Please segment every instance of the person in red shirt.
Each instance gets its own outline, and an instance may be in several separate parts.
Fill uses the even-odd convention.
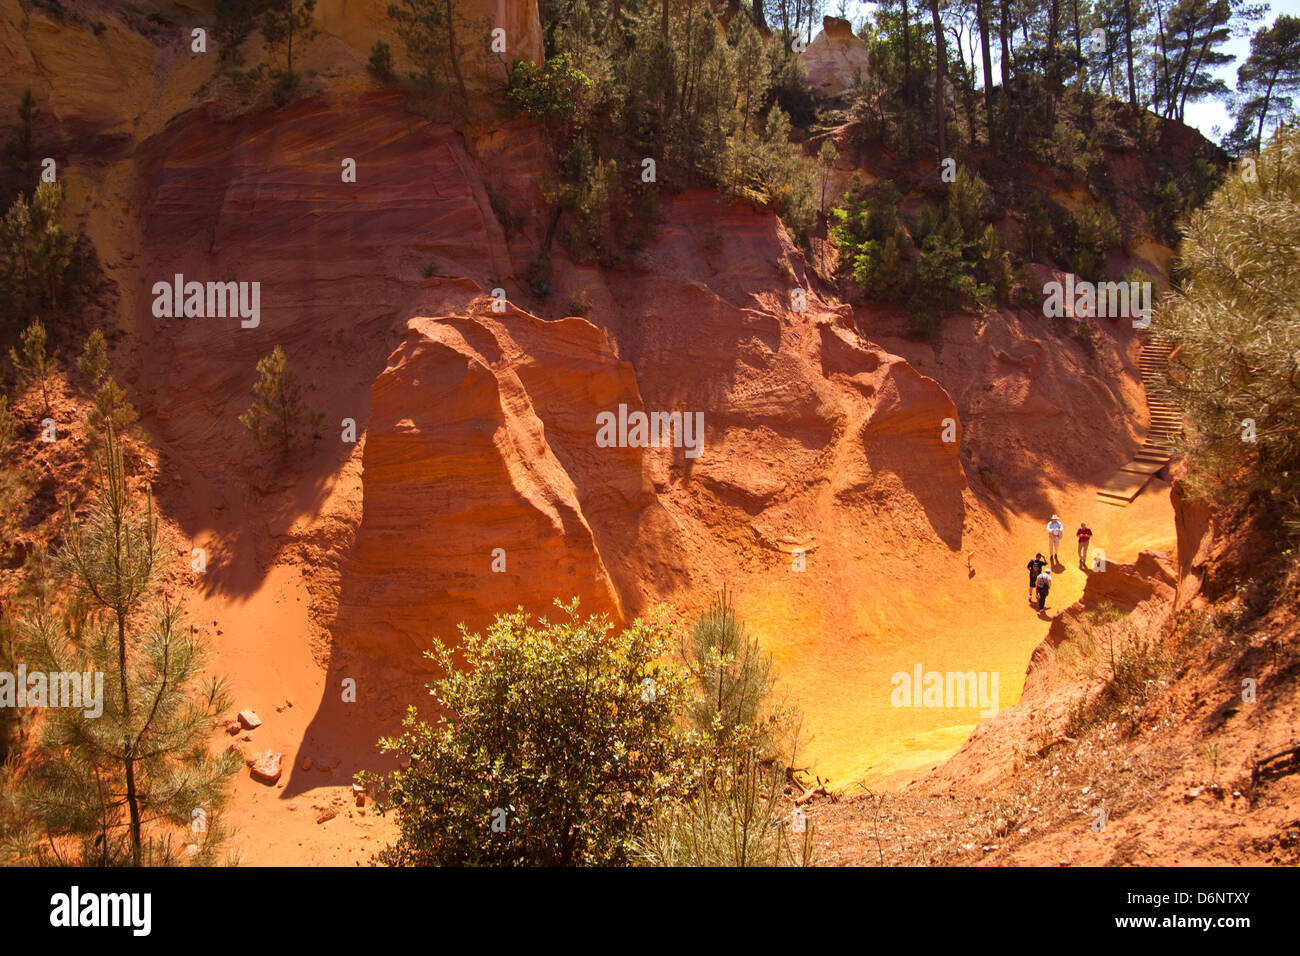
[[[1082,521],[1076,533],[1078,541],[1078,552],[1080,567],[1086,570],[1087,566],[1087,558],[1090,539],[1093,531]]]

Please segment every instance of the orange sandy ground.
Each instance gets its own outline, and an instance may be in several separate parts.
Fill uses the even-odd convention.
[[[1081,597],[1086,573],[1078,567],[1074,531],[1081,517],[1093,528],[1092,549],[1103,548],[1109,560],[1131,562],[1145,549],[1173,552],[1176,538],[1167,482],[1153,480],[1135,502],[1123,508],[1097,502],[1093,488],[1077,487],[1054,498],[1065,527],[1059,556],[1066,569],[1056,574],[1044,613],[1028,605],[1028,574],[1024,566],[1037,550],[1047,554],[1046,516],[1014,517],[995,553],[976,551],[969,574],[963,553],[918,571],[918,584],[862,610],[863,621],[813,648],[801,646],[799,618],[810,611],[773,593],[741,609],[779,663],[782,683],[802,709],[810,738],[802,752],[812,771],[827,779],[833,789],[896,788],[955,753],[981,719],[978,708],[951,709],[892,706],[891,674],[923,665],[923,670],[998,673],[1001,709],[1018,701],[1032,651],[1046,636],[1052,618]],[[889,555],[891,564],[907,556]]]
[[[1082,515],[1094,529],[1093,548],[1103,547],[1111,560],[1131,562],[1142,549],[1173,550],[1175,535],[1167,482],[1153,481],[1133,504],[1123,509],[1096,501],[1093,488],[1077,487],[1062,493],[1053,504],[1067,528],[1060,556],[1067,569],[1057,574],[1045,614],[1028,606],[1026,562],[1037,549],[1046,552],[1045,516],[1017,516],[974,556],[971,575],[963,552],[929,564],[922,575],[928,584],[832,609],[807,607],[782,579],[738,597],[741,613],[777,662],[783,688],[805,714],[803,762],[837,789],[895,788],[956,752],[980,719],[978,710],[892,707],[890,675],[921,663],[925,670],[998,672],[1001,708],[1018,701],[1031,651],[1046,635],[1052,617],[1081,597],[1085,575],[1077,566],[1073,531]],[[234,738],[249,757],[271,748],[285,753],[285,772],[277,786],[265,786],[240,773],[230,815],[237,832],[234,845],[243,863],[255,865],[362,865],[396,833],[393,823],[353,804],[351,773],[374,760],[375,728],[364,721],[325,729],[342,762],[333,769],[291,774],[304,757],[297,751],[324,691],[324,673],[312,657],[306,588],[300,568],[280,564],[246,602],[197,595],[192,609],[198,622],[221,622],[213,670],[230,675],[238,708],[252,707],[264,722],[248,742]],[[908,555],[882,555],[882,563],[908,562]],[[233,739],[218,729],[213,740],[224,747]],[[826,628],[828,615],[843,627]],[[814,551],[807,573],[816,572]],[[808,635],[826,635],[810,645]],[[286,792],[291,776],[297,792]]]

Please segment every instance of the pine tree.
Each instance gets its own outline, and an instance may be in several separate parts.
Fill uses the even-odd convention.
[[[48,413],[50,406],[50,382],[56,368],[56,363],[46,350],[46,332],[43,324],[37,319],[22,334],[22,353],[10,349],[10,359],[15,369],[19,389],[25,389],[34,385],[40,388],[43,404],[42,414]]]
[[[687,667],[697,686],[699,697],[691,711],[693,722],[703,732],[714,732],[722,741],[732,737],[743,728],[757,728],[761,718],[760,709],[774,683],[771,657],[760,650],[756,639],[750,637],[738,616],[729,591],[724,587],[692,626],[690,651],[686,655]]]
[[[93,404],[86,414],[88,437],[93,441],[97,441],[110,426],[115,433],[124,436],[139,417],[134,405],[128,400],[125,392],[111,376],[106,378],[95,394]]]
[[[1242,100],[1238,112],[1238,128],[1233,135],[1238,144],[1248,136],[1247,131],[1253,120],[1255,124],[1253,147],[1256,154],[1262,149],[1265,122],[1275,113],[1286,113],[1292,106],[1291,94],[1300,89],[1300,17],[1282,15],[1269,27],[1262,28],[1252,37],[1250,57],[1238,69],[1237,97]]]
[[[114,432],[121,437],[138,419],[138,413],[124,391],[108,373],[109,365],[106,340],[101,331],[95,329],[88,338],[77,364],[79,370],[89,386],[94,401],[86,414],[87,435],[97,445],[110,424]]]
[[[1190,216],[1178,258],[1186,277],[1158,307],[1153,322],[1175,345],[1169,381],[1188,425],[1187,456],[1193,467],[1189,483],[1209,498],[1220,500],[1245,490],[1289,521],[1293,532],[1300,533],[1300,355],[1300,145],[1300,129],[1287,128],[1276,133],[1255,162],[1252,176],[1244,168],[1229,175],[1207,205]]]
[[[258,379],[254,386],[255,401],[238,419],[249,430],[255,442],[261,447],[279,445],[284,456],[296,444],[313,435],[322,418],[321,414],[309,412],[301,398],[300,388],[282,349],[277,345],[272,353],[260,360],[257,366]]]
[[[4,192],[0,194],[0,199],[8,206],[18,195],[36,187],[36,168],[34,150],[34,121],[36,112],[31,88],[26,88],[18,106],[18,121],[4,147],[0,159],[4,166]]]
[[[67,501],[67,542],[56,555],[55,566],[72,583],[73,599],[62,613],[40,598],[20,623],[28,671],[102,675],[102,684],[82,706],[46,708],[33,754],[25,767],[18,796],[24,823],[6,836],[6,850],[19,862],[95,865],[166,865],[184,860],[178,844],[183,838],[190,863],[209,864],[227,834],[221,820],[230,778],[241,765],[236,751],[210,756],[207,741],[213,720],[230,705],[224,681],[203,678],[207,646],[162,592],[167,552],[148,491],[142,501],[129,491],[121,447],[110,428],[97,463],[95,497],[84,520]]]
[[[291,81],[294,76],[293,65],[293,47],[295,36],[301,41],[310,40],[319,34],[312,21],[316,0],[272,0],[264,14],[262,28],[267,44],[273,48],[284,46],[286,50],[286,67],[285,74]]]
[[[82,355],[78,360],[78,369],[92,389],[97,388],[101,383],[109,367],[109,363],[106,340],[102,332],[96,328],[88,337],[84,347]]]
[[[77,244],[77,237],[64,232],[60,223],[63,195],[62,184],[41,183],[30,199],[22,195],[11,205],[0,225],[0,304],[10,320],[27,321],[39,310],[57,310],[58,293],[63,284]]]
[[[388,7],[388,16],[395,22],[398,35],[402,39],[410,59],[419,71],[415,76],[432,90],[442,85],[448,73],[455,82],[459,97],[458,106],[463,110],[469,100],[460,65],[461,52],[457,36],[458,28],[465,25],[464,17],[453,6],[452,0],[402,0]]]

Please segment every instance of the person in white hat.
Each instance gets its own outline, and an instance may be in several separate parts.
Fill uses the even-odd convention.
[[[1047,526],[1047,530],[1049,538],[1049,556],[1054,568],[1058,561],[1058,549],[1063,533],[1063,527],[1059,515],[1053,514]]]

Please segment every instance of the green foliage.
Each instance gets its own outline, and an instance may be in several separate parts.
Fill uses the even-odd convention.
[[[247,37],[255,22],[266,14],[271,0],[216,0],[214,11],[216,22],[214,29],[214,36],[220,47],[220,59],[226,63],[235,63],[241,59],[239,49]]]
[[[581,292],[574,292],[569,297],[566,304],[566,315],[577,316],[583,316],[590,309],[590,305],[585,295]]]
[[[1023,206],[1022,221],[1022,238],[1027,259],[1031,262],[1047,262],[1054,256],[1057,242],[1056,235],[1050,216],[1041,195],[1035,191],[1030,194]]]
[[[109,368],[106,339],[101,331],[97,329],[91,332],[84,346],[83,351],[77,362],[78,369],[89,386],[93,389],[101,384]]]
[[[1275,136],[1258,158],[1253,175],[1231,174],[1205,207],[1191,215],[1178,258],[1184,278],[1158,306],[1152,323],[1175,345],[1170,384],[1190,430],[1186,450],[1193,467],[1189,479],[1195,491],[1220,501],[1247,490],[1257,505],[1277,515],[1293,534],[1300,533],[1300,365],[1300,180],[1300,130],[1291,127]]]
[[[550,256],[543,250],[536,259],[530,262],[527,275],[527,280],[531,290],[540,297],[544,297],[550,294],[551,289],[550,285],[552,270]]]
[[[262,16],[262,31],[267,44],[273,50],[285,48],[286,68],[281,72],[277,87],[290,94],[296,87],[297,80],[293,67],[293,54],[295,38],[300,42],[308,41],[319,35],[319,30],[312,24],[316,0],[269,0]]]
[[[387,7],[388,16],[394,23],[410,60],[417,70],[411,77],[426,93],[441,94],[454,83],[456,95],[454,105],[464,111],[468,97],[460,66],[462,49],[458,34],[471,26],[461,12],[460,6],[449,0],[401,0]],[[481,35],[486,36],[487,30],[482,28]]]
[[[983,221],[990,204],[988,190],[983,181],[960,168],[938,215],[925,207],[910,233],[898,216],[897,205],[901,197],[890,181],[881,182],[863,197],[845,196],[845,207],[832,210],[832,235],[840,250],[841,271],[851,276],[868,298],[904,303],[912,314],[910,332],[930,335],[937,327],[937,315],[943,312],[983,307],[998,302],[1011,302],[1017,263],[1004,247],[998,232]]]
[[[536,121],[552,127],[566,127],[572,123],[580,102],[592,85],[591,80],[573,65],[569,54],[562,53],[548,59],[542,66],[536,67],[526,60],[516,60],[511,66],[506,96],[511,107]]]
[[[1118,225],[1113,215],[1105,205],[1098,204],[1085,207],[1074,215],[1074,234],[1071,259],[1073,271],[1082,278],[1089,281],[1101,281],[1105,279],[1104,270],[1107,250],[1120,246],[1122,238]]]
[[[22,347],[21,352],[10,349],[10,359],[15,370],[18,388],[22,390],[35,386],[40,388],[43,414],[50,410],[50,384],[57,367],[54,358],[46,350],[47,339],[44,325],[37,319],[22,333]]]
[[[7,456],[17,436],[18,426],[17,418],[9,407],[7,395],[0,394],[0,456]]]
[[[796,241],[804,245],[817,217],[816,167],[791,140],[790,110],[804,123],[813,117],[797,57],[779,43],[763,41],[747,15],[732,17],[724,37],[708,5],[688,6],[663,29],[659,8],[623,7],[619,22],[585,0],[551,8],[554,50],[542,66],[514,63],[506,96],[511,106],[546,125],[560,158],[561,176],[548,198],[573,214],[576,225],[563,236],[576,255],[611,264],[624,248],[640,243],[658,218],[658,188],[653,181],[628,183],[627,170],[639,175],[645,157],[656,160],[658,182],[670,171],[674,183],[706,182],[732,195],[772,204]]]
[[[36,113],[33,95],[30,88],[25,88],[17,109],[18,121],[0,153],[0,200],[6,208],[23,193],[34,188],[37,178],[37,168],[34,147],[34,129]]]
[[[913,242],[898,216],[897,207],[901,197],[891,181],[885,180],[863,196],[845,195],[845,206],[832,209],[831,234],[840,251],[841,270],[851,276],[869,298],[886,301],[901,301],[909,295],[914,285]]]
[[[369,59],[367,63],[367,70],[378,83],[391,83],[395,77],[394,63],[390,47],[385,41],[377,40],[372,47]]]
[[[95,329],[88,338],[77,364],[93,398],[93,402],[86,415],[87,433],[92,442],[99,443],[110,426],[115,434],[123,436],[138,419],[138,413],[123,391],[108,373],[109,365],[106,341],[101,331]]]
[[[87,434],[92,441],[98,441],[110,426],[114,432],[120,435],[126,435],[139,417],[135,408],[112,377],[108,377],[95,392],[93,403],[86,414]]]
[[[313,436],[322,419],[322,413],[310,413],[301,397],[301,389],[282,349],[277,345],[271,353],[259,361],[257,367],[258,377],[253,389],[256,398],[247,411],[240,415],[239,420],[249,431],[255,443],[260,447],[279,446],[282,456],[287,456],[292,447]]]
[[[1153,205],[1152,216],[1159,238],[1170,243],[1176,243],[1180,236],[1180,226],[1192,211],[1203,206],[1209,198],[1223,181],[1223,172],[1218,166],[1202,158],[1197,158],[1188,169],[1180,171],[1165,169],[1152,195]]]
[[[652,866],[777,866],[813,863],[813,828],[800,826],[797,849],[792,844],[793,819],[788,822],[781,808],[787,768],[793,761],[796,743],[786,739],[798,737],[798,716],[793,710],[772,704],[770,697],[775,682],[770,655],[763,653],[740,619],[725,587],[698,617],[683,655],[696,692],[686,713],[692,728],[681,796],[665,802],[638,843],[638,857]]]
[[[656,613],[615,634],[605,617],[580,618],[576,600],[560,608],[561,620],[532,622],[524,612],[498,615],[486,632],[471,634],[463,626],[457,647],[436,641],[428,655],[442,675],[428,686],[443,713],[431,723],[418,719],[412,707],[400,735],[380,741],[383,751],[409,755],[409,767],[383,780],[366,774],[367,782],[385,790],[380,806],[395,811],[401,837],[378,855],[379,862],[398,865],[616,865],[630,861],[633,845],[658,807],[672,792],[679,775],[684,743],[676,722],[685,704],[689,681],[683,671],[662,661],[671,646],[672,629],[665,614]]]
[[[121,450],[110,432],[96,471],[96,494],[83,520],[67,502],[67,544],[57,553],[56,566],[71,584],[76,599],[62,612],[39,598],[20,623],[24,657],[31,671],[103,674],[101,707],[51,707],[44,712],[35,746],[19,781],[5,781],[19,812],[5,813],[4,852],[10,862],[73,865],[210,864],[227,834],[221,820],[230,780],[242,763],[233,749],[213,758],[207,743],[213,720],[230,705],[223,681],[203,678],[207,647],[162,593],[167,548],[161,537],[148,493],[142,502],[129,491]]]
[[[695,783],[685,800],[666,802],[636,846],[639,860],[651,866],[727,867],[813,865],[815,829],[805,821],[801,832],[794,832],[793,819],[786,819],[779,796],[785,784],[785,770],[777,761],[762,762],[752,749],[731,746],[711,755],[697,773]]]
[[[743,728],[757,728],[760,722],[761,709],[774,683],[771,657],[760,650],[757,639],[749,636],[736,611],[729,591],[724,588],[701,614],[692,628],[690,653],[686,655],[688,671],[695,682],[699,697],[690,709],[690,717],[696,729],[703,733],[713,733],[722,741],[730,741]]]
[[[1292,107],[1292,94],[1300,90],[1300,16],[1279,15],[1271,26],[1261,27],[1252,38],[1250,56],[1238,67],[1235,100],[1238,122],[1224,144],[1238,153],[1250,149],[1257,154],[1262,149],[1264,129],[1269,119],[1283,120]]]
[[[60,223],[63,195],[63,185],[55,183],[40,183],[30,200],[21,194],[12,204],[0,224],[0,315],[11,327],[27,322],[41,312],[57,313],[59,300],[77,245],[77,237],[64,232]]]

